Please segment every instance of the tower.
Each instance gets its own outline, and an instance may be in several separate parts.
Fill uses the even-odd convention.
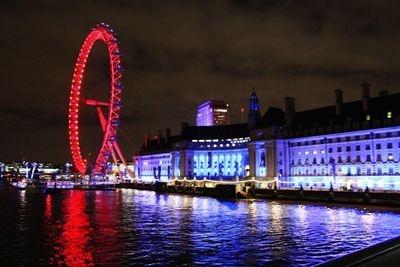
[[[254,87],[250,98],[249,103],[248,125],[249,129],[255,129],[258,125],[258,124],[261,119],[261,117],[259,107],[259,103],[258,98],[255,92]]]

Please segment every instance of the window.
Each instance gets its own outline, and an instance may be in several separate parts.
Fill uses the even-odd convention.
[[[342,159],[339,155],[338,159],[338,163],[342,163]]]
[[[387,117],[388,119],[392,118],[392,112],[390,111],[387,112]]]
[[[332,153],[333,150],[331,149],[333,148],[329,148],[328,151],[330,153]]]
[[[347,156],[347,163],[351,163],[351,156]]]
[[[388,155],[388,160],[391,161],[393,160],[393,155],[391,154]]]
[[[337,152],[342,152],[342,151],[341,147],[337,147]]]
[[[321,162],[320,160],[321,164],[325,164],[325,162],[324,158],[321,158]]]
[[[392,149],[393,147],[392,143],[387,143],[387,149]]]
[[[316,158],[313,159],[313,164],[318,164],[316,162]]]
[[[351,147],[349,146],[347,146],[346,149],[347,152],[350,152],[351,151]]]
[[[357,145],[356,147],[356,151],[360,151],[360,145]]]
[[[369,121],[370,121],[371,118],[369,114],[366,115],[366,120]]]
[[[371,155],[367,155],[366,157],[366,161],[371,162]]]
[[[360,155],[357,155],[356,158],[356,162],[361,162]]]
[[[392,133],[390,132],[388,132],[387,135],[387,137],[392,137]]]
[[[381,155],[379,154],[377,154],[377,161],[382,161]]]
[[[376,149],[381,149],[381,144],[376,144]]]
[[[375,136],[376,138],[380,138],[380,134],[378,132]]]
[[[371,145],[366,145],[366,148],[364,149],[369,150],[371,149],[370,146]]]
[[[346,137],[346,141],[350,141],[350,137]]]
[[[355,135],[355,140],[360,140],[360,136],[358,134],[356,137]]]

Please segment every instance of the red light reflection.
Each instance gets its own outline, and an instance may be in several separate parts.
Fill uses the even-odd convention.
[[[94,266],[93,253],[93,247],[89,244],[90,238],[89,234],[91,230],[87,214],[85,212],[85,192],[81,191],[71,191],[69,197],[65,199],[65,221],[62,227],[62,231],[57,242],[61,247],[56,254],[53,264],[59,265],[76,266]]]
[[[52,196],[49,194],[46,195],[45,212],[45,218],[46,220],[50,220],[50,219],[52,215]]]

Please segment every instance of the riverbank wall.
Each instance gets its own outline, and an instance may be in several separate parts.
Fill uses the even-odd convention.
[[[241,199],[242,198],[268,199],[283,200],[316,202],[331,203],[356,204],[372,205],[396,207],[400,207],[400,193],[396,192],[379,192],[371,191],[367,189],[363,191],[347,191],[325,190],[306,190],[302,188],[298,189],[258,189],[250,185],[228,184],[218,184],[213,187],[199,186],[173,185],[161,182],[154,183],[126,183],[118,184],[116,188],[129,188],[143,190],[148,190],[165,193],[184,194],[207,196],[219,198]]]

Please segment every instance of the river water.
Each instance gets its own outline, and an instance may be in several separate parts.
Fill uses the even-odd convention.
[[[36,194],[0,186],[0,266],[30,266],[37,265],[98,266],[206,266],[310,266],[390,238],[400,235],[400,212],[395,210],[368,209],[351,206],[343,207],[312,204],[296,204],[291,202],[256,200],[242,200],[238,201],[220,200],[206,197],[160,194],[154,192],[123,189],[114,192],[96,191],[67,191],[50,194]]]

